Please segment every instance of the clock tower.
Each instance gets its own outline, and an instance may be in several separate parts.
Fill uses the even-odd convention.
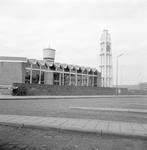
[[[104,87],[112,87],[113,85],[113,78],[112,57],[111,41],[111,38],[109,33],[108,35],[108,30],[104,30],[102,36],[101,35],[100,51],[100,57],[101,63],[100,61],[101,66],[100,64],[101,71],[102,85]]]

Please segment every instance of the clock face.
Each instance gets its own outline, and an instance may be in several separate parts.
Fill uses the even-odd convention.
[[[110,45],[107,45],[107,47],[106,51],[109,52],[110,52],[110,48],[111,50]]]

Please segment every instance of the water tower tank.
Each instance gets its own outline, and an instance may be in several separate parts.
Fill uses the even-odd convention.
[[[55,56],[55,49],[50,48],[47,48],[43,49],[43,59],[47,61],[54,62]]]

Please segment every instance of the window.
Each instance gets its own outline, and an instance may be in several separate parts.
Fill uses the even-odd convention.
[[[69,74],[64,74],[64,85],[69,85]]]
[[[25,83],[30,83],[30,70],[27,69],[26,71],[25,78]]]
[[[36,70],[32,70],[32,83],[34,84],[38,84],[39,82],[39,75],[40,71]]]
[[[89,81],[88,86],[92,86],[92,78],[94,77],[90,76],[89,77]]]
[[[87,76],[83,75],[83,86],[87,86]]]
[[[71,74],[71,85],[73,85],[74,86],[76,82],[76,76],[73,74]]]
[[[55,85],[59,85],[59,73],[54,73],[53,78],[53,84]]]
[[[77,86],[81,86],[82,82],[82,75],[77,75]]]
[[[44,74],[45,74],[42,70],[41,72],[41,84],[44,84]]]
[[[94,86],[97,86],[97,77],[94,77]]]

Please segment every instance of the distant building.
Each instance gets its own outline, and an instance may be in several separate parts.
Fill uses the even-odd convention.
[[[50,48],[45,48],[47,49],[43,49],[43,60],[29,59],[30,58],[20,57],[13,57],[1,56],[0,59],[0,85],[11,85],[14,83],[19,83],[36,84],[40,84],[59,85],[82,86],[92,86],[90,87],[97,86],[97,87],[101,86],[101,74],[97,69],[88,67],[73,65],[66,64],[54,62],[55,58],[55,50]]]
[[[143,90],[147,90],[147,82],[143,82],[139,83],[139,89]]]
[[[127,88],[129,90],[139,90],[139,85],[137,84],[133,85],[118,85],[118,88]],[[113,86],[116,87],[116,85]]]
[[[101,37],[101,41],[100,46],[101,44],[100,58],[101,62],[99,63],[101,63],[100,68],[101,68],[102,84],[103,87],[113,87],[113,75],[112,60],[112,53],[111,44],[111,40],[110,33],[109,35],[107,30],[104,30],[102,35]]]

